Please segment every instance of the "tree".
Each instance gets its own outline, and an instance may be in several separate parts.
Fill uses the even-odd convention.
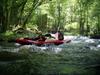
[[[46,1],[44,0],[2,0],[0,1],[0,5],[1,13],[0,11],[1,16],[0,14],[1,18],[0,21],[1,23],[0,30],[1,28],[0,32],[6,32],[6,30],[10,30],[8,29],[12,30],[12,28],[19,25],[23,27],[21,28],[26,28],[26,25],[28,21],[30,18],[30,17],[35,9],[44,2]],[[29,10],[26,10],[27,9]]]

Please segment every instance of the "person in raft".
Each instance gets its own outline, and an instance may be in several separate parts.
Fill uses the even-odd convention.
[[[64,40],[64,36],[62,32],[60,31],[53,31],[47,34],[45,34],[45,36],[53,38],[57,40]]]
[[[41,31],[38,31],[37,35],[38,33],[38,36],[37,37],[33,37],[32,40],[37,41],[45,41],[46,39],[45,35],[43,35]]]
[[[49,33],[42,35],[44,34],[40,31],[37,32],[38,36],[31,38],[19,38],[22,39],[27,39],[35,41],[41,41],[50,40],[48,39],[47,38],[47,37],[52,38],[55,40],[64,40],[64,36],[62,32],[60,31],[53,31]]]

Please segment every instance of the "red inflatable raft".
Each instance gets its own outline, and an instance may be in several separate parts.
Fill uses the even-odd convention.
[[[22,45],[32,45],[32,44],[40,46],[46,44],[52,44],[59,45],[64,43],[68,43],[72,40],[51,40],[39,41],[35,41],[31,39],[22,39],[18,38],[20,39],[16,39],[16,43],[18,43]]]

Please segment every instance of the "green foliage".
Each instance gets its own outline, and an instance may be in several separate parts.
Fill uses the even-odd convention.
[[[0,31],[2,32],[6,32],[6,30],[11,30],[15,29],[19,27],[25,29],[27,29],[27,27],[31,27],[29,28],[34,29],[40,30],[45,32],[46,31],[54,28],[55,29],[60,29],[64,31],[65,30],[66,30],[66,25],[70,26],[69,25],[73,28],[74,28],[73,23],[77,23],[78,27],[75,30],[76,33],[80,33],[82,35],[99,34],[100,32],[100,15],[99,17],[100,11],[100,1],[98,0],[14,0],[1,0],[0,3],[0,10],[1,8],[0,15]],[[70,31],[71,33],[74,31]],[[70,29],[67,28],[69,31]],[[45,15],[47,16],[42,16]],[[43,27],[45,28],[40,28]]]
[[[0,17],[2,18],[0,20],[1,24],[0,22],[1,26],[0,29],[1,27],[0,31],[2,32],[6,32],[6,30],[12,30],[12,28],[19,26],[25,28],[28,21],[31,15],[36,8],[42,4],[45,0],[41,1],[43,0],[5,0],[2,2],[0,2],[1,3],[3,4],[0,4],[0,8],[2,9],[1,15],[2,14]]]
[[[37,25],[38,27],[37,26],[38,30],[45,32],[47,27],[47,14],[43,14],[45,15],[38,15],[37,18]]]

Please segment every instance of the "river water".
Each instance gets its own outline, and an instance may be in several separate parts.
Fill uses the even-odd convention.
[[[42,75],[99,75],[100,65],[100,39],[96,40],[97,39],[90,39],[89,37],[77,36],[65,36],[65,39],[69,39],[73,40],[69,43],[65,43],[61,45],[57,46],[53,45],[44,45],[40,47],[33,45],[27,45],[21,46],[17,44],[17,45],[14,43],[10,43],[4,42],[6,43],[0,43],[1,44],[0,46],[0,50],[1,52],[4,51],[15,53],[19,53],[24,50],[26,50],[30,53],[33,53],[35,55],[34,53],[39,53],[37,54],[41,55],[39,58],[40,59],[44,59],[44,60],[43,64],[39,59],[40,65],[41,64],[45,66],[34,66],[37,67],[41,68],[36,70],[38,71],[35,73]],[[46,57],[47,59],[42,58],[42,55],[43,54],[47,54],[48,56]],[[33,71],[29,74],[27,75],[32,75],[34,69],[32,67],[32,65],[30,71],[32,70]],[[1,61],[1,66],[2,64],[3,63],[7,63],[7,65],[9,61]],[[34,61],[36,62],[39,60],[37,60],[38,56],[36,58],[37,61]],[[7,74],[3,72],[2,74]],[[34,63],[33,60],[32,63]],[[24,73],[22,72],[21,72],[22,74]],[[26,73],[25,73],[26,75],[28,74]],[[19,72],[18,74],[20,75]],[[11,60],[10,62],[12,62]],[[16,63],[15,61],[14,63]],[[10,74],[12,74],[11,72]]]

